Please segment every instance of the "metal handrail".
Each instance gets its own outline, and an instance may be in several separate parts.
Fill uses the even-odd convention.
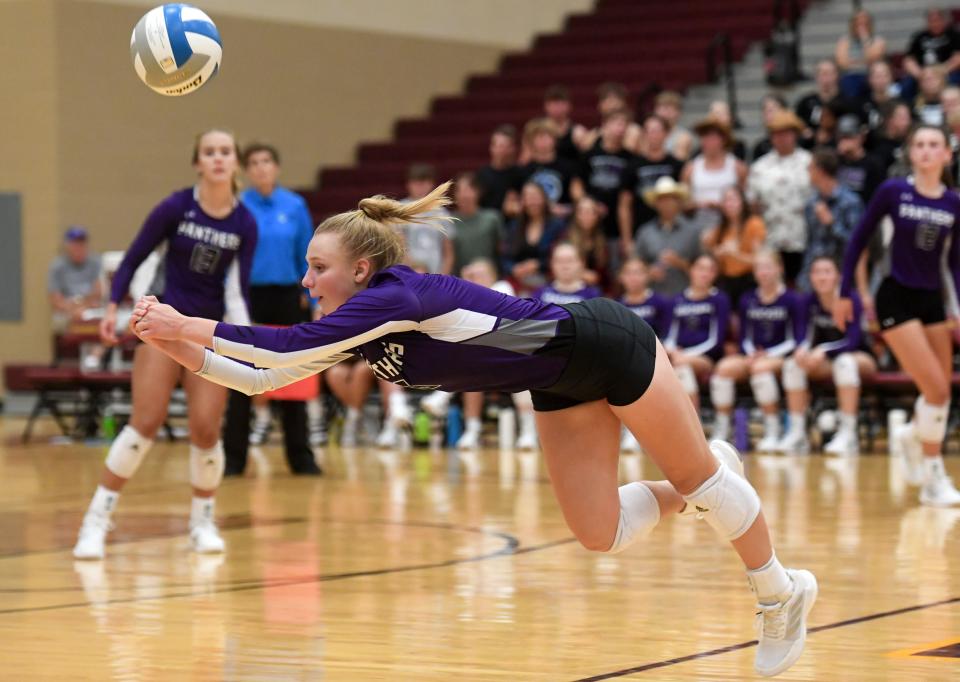
[[[739,119],[735,84],[732,42],[728,33],[720,32],[713,37],[707,48],[706,55],[707,81],[712,83],[716,81],[718,77],[717,53],[719,47],[722,57],[723,75],[726,82],[727,96],[727,101],[730,111],[733,128],[740,129],[742,125]]]

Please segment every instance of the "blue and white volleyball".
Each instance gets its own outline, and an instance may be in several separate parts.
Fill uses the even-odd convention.
[[[222,55],[222,45],[219,33],[213,21],[201,10],[190,5],[179,3],[170,3],[150,10],[136,24],[131,39],[131,54],[137,74],[146,85],[158,93],[167,96],[179,96],[188,94],[200,88],[218,73]]]

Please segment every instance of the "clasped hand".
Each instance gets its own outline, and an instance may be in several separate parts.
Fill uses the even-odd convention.
[[[157,340],[179,340],[181,330],[186,317],[167,304],[161,304],[155,296],[143,296],[138,301],[131,315],[129,324],[131,331],[144,341]]]

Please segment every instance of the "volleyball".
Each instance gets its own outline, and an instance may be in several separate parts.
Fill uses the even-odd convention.
[[[150,10],[136,23],[131,38],[131,55],[136,73],[145,84],[157,93],[167,96],[181,96],[196,91],[215,76],[219,70],[222,54],[222,45],[219,33],[211,18],[198,8],[182,3],[169,3]]]

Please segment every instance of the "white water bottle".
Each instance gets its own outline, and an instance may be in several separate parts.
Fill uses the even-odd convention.
[[[515,445],[516,433],[516,415],[514,409],[510,408],[501,408],[498,414],[498,425],[499,447],[502,449],[513,449]]]

